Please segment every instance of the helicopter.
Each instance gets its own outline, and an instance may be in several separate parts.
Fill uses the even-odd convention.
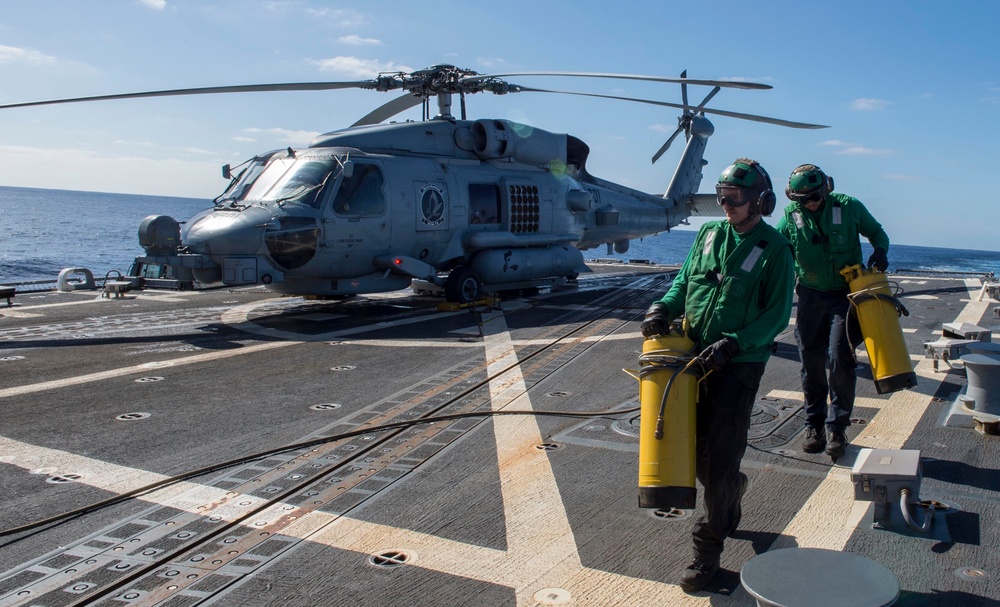
[[[761,90],[771,86],[741,81],[680,78],[584,72],[533,72],[483,74],[449,65],[437,65],[423,70],[380,74],[374,79],[357,81],[263,84],[164,90],[0,105],[0,109],[54,104],[165,96],[273,91],[355,89],[404,92],[346,128],[319,135],[305,148],[274,149],[222,171],[229,184],[209,207],[182,223],[166,215],[150,215],[138,226],[139,243],[146,254],[136,258],[128,275],[135,286],[189,288],[193,285],[260,285],[279,294],[332,298],[405,289],[417,282],[441,288],[448,302],[476,302],[484,293],[539,284],[548,280],[574,280],[588,269],[581,251],[603,245],[620,254],[627,252],[630,240],[665,232],[694,215],[721,216],[714,194],[699,194],[706,143],[715,130],[706,113],[812,130],[827,127],[705,107],[722,88]],[[664,195],[649,194],[596,177],[586,170],[590,147],[578,138],[503,119],[468,119],[466,96],[486,92],[500,95],[529,92],[574,95],[657,105],[682,110],[676,130],[652,157],[654,164],[681,133],[687,141]],[[504,79],[542,76],[624,79],[681,84],[682,103],[522,86]],[[390,118],[421,104],[423,120],[385,123]],[[688,105],[688,85],[713,87],[697,106]],[[451,114],[454,96],[460,100],[460,119]],[[431,100],[437,100],[437,114],[431,117]]]

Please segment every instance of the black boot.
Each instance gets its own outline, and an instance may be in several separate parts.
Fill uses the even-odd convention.
[[[719,564],[718,560],[704,560],[697,556],[690,565],[682,572],[680,580],[680,588],[686,592],[696,592],[702,590],[708,586],[717,574],[719,569]]]
[[[823,451],[827,444],[826,435],[824,428],[815,428],[809,425],[806,429],[806,434],[802,446],[802,450],[806,453],[819,453]]]
[[[849,443],[844,430],[835,429],[837,430],[831,430],[829,434],[829,443],[826,448],[826,453],[835,459],[843,456]]]

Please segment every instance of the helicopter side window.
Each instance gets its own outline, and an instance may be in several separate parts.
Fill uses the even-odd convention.
[[[348,178],[344,179],[334,199],[333,210],[338,215],[350,217],[379,216],[385,212],[386,202],[384,191],[384,179],[378,165],[356,162],[353,174]]]
[[[499,187],[495,184],[485,183],[470,183],[469,188],[470,212],[470,224],[500,224],[500,209],[501,199]]]

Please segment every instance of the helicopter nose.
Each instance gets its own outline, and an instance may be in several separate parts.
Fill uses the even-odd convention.
[[[252,255],[257,254],[262,242],[264,226],[272,217],[270,212],[265,209],[257,207],[250,207],[242,210],[210,210],[192,220],[185,233],[182,240],[191,252],[212,255]]]

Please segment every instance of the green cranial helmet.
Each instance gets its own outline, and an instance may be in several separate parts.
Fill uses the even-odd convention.
[[[800,202],[818,195],[822,199],[833,190],[833,182],[832,177],[828,176],[817,166],[810,164],[804,164],[794,169],[789,178],[789,182],[786,188],[786,196],[791,200]]]
[[[726,168],[720,176],[716,185],[717,193],[729,188],[738,188],[746,191],[748,200],[751,205],[750,209],[751,215],[761,214],[769,215],[773,212],[776,201],[770,177],[761,165],[754,160],[746,158],[739,158]]]

